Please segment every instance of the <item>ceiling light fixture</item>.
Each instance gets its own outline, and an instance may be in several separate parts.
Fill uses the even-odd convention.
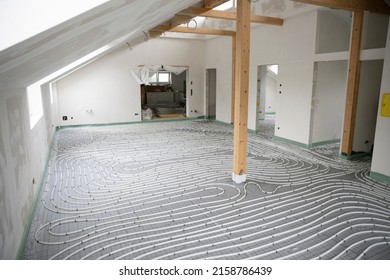
[[[198,24],[196,20],[195,19],[191,19],[187,24],[187,28],[189,29],[193,29],[193,30],[197,28],[198,26]],[[195,26],[193,27],[190,26],[190,23],[193,22],[195,23]]]

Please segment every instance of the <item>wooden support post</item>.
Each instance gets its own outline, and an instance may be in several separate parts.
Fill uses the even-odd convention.
[[[232,88],[231,99],[232,97],[231,106],[231,122],[233,125],[234,121],[235,101],[235,91],[236,91],[235,87],[236,65],[236,36],[232,36]]]
[[[251,1],[247,0],[238,0],[237,3],[236,51],[235,92],[234,134],[234,138],[233,171],[232,178],[234,182],[241,183],[246,181],[246,168],[247,146],[248,99],[249,83],[249,72],[250,50],[250,25],[251,5]]]
[[[352,155],[353,141],[355,129],[355,125],[356,115],[358,96],[360,72],[360,59],[361,45],[362,31],[364,15],[364,11],[355,11],[354,14],[353,21],[352,36],[350,50],[349,69],[347,85],[346,102],[344,117],[344,122],[342,140],[341,152],[342,156],[350,157]]]

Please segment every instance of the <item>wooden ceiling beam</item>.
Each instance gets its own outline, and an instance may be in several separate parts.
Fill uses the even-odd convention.
[[[199,28],[193,29],[185,27],[181,27],[178,25],[184,24],[190,22],[194,15],[181,14],[177,14],[168,22],[164,25],[158,26],[149,30],[149,33],[152,38],[155,38],[160,36],[165,32],[191,33],[194,34],[215,35],[228,36],[235,36],[235,31],[215,30],[207,29],[203,28]],[[202,5],[204,8],[211,9],[216,7],[228,1],[229,0],[204,0]]]
[[[179,12],[178,14],[181,15],[199,16],[212,18],[232,20],[236,20],[237,18],[237,14],[233,12],[213,10],[204,8],[196,7],[191,7],[186,9]],[[279,18],[263,16],[253,15],[251,15],[251,22],[254,23],[258,23],[276,25],[280,26],[283,25],[283,19]]]
[[[149,32],[148,32],[151,38],[156,38],[160,37],[163,33],[162,31],[154,30],[149,30]]]
[[[173,27],[178,26],[182,24],[185,24],[192,20],[193,17],[188,15],[181,15],[177,14],[169,21],[169,25]]]
[[[187,33],[196,34],[209,35],[230,36],[235,36],[235,31],[225,30],[221,30],[202,28],[191,28],[178,26],[173,28],[168,25],[161,25],[151,30],[153,32],[168,32]]]
[[[371,12],[384,14],[389,15],[390,13],[390,8],[384,0],[291,0],[297,2],[315,5],[321,6],[338,9],[354,11],[362,11],[366,10]]]
[[[230,0],[206,0],[202,1],[204,2],[204,8],[208,9],[212,9],[216,7],[229,1]]]

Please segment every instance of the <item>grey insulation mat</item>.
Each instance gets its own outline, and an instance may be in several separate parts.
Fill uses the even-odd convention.
[[[390,259],[390,187],[369,178],[370,158],[352,161],[338,159],[338,145],[329,145],[310,150],[271,140],[267,135],[248,134],[247,184],[236,184],[231,181],[233,136],[233,128],[214,122],[200,121],[173,122],[94,127],[66,128],[57,133],[38,207],[34,216],[24,254],[24,259],[290,259]]]

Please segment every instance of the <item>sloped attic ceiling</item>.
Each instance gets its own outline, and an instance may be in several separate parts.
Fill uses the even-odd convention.
[[[164,22],[175,15],[179,11],[199,2],[199,0],[112,0],[74,18],[0,52],[0,81],[1,89],[26,87],[83,57],[105,46],[110,46],[105,51],[105,53],[119,45],[132,40],[142,35],[151,28]]]

